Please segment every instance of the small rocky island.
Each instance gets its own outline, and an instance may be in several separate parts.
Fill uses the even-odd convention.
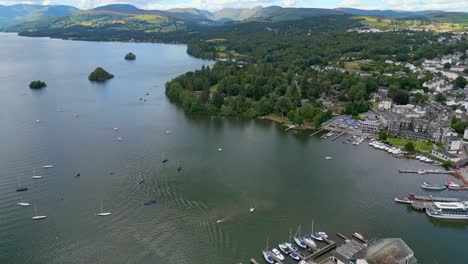
[[[126,53],[125,60],[135,60],[136,58],[135,54],[134,54],[131,52],[127,54]]]
[[[39,80],[34,80],[36,81],[32,81],[29,85],[29,88],[34,89],[40,89],[45,87],[48,85],[44,82]]]
[[[100,67],[98,67],[90,74],[88,78],[90,81],[97,82],[103,82],[114,77],[114,76],[115,75],[111,74],[102,68]]]

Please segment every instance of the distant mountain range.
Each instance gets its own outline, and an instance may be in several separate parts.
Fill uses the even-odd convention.
[[[19,4],[7,6],[0,5],[0,28],[4,27],[23,23],[42,19],[51,17],[64,16],[74,13],[79,11],[79,9],[71,6],[59,5],[36,5]]]
[[[246,8],[226,8],[213,12],[192,8],[178,8],[165,11],[157,10],[144,10],[128,4],[113,4],[86,10],[82,10],[69,6],[14,5],[10,6],[0,6],[0,27],[7,27],[7,31],[42,31],[50,29],[65,30],[71,27],[83,30],[87,27],[93,30],[102,28],[123,31],[156,32],[166,32],[183,29],[199,25],[216,25],[238,21],[273,21],[296,20],[314,16],[335,15],[348,15],[397,19],[419,19],[429,23],[434,22],[457,23],[468,25],[468,13],[436,11],[432,10],[422,11],[366,10],[347,8],[326,9],[314,8],[285,8],[277,6]]]

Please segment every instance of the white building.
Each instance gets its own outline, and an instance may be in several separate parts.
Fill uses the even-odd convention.
[[[378,105],[378,110],[382,111],[386,110],[390,110],[392,106],[392,101],[390,100],[382,100],[384,101],[380,101]]]
[[[458,156],[457,156],[448,152],[440,150],[432,150],[432,154],[437,157],[445,161],[450,161],[455,163],[461,160],[460,159]]]
[[[463,138],[468,140],[468,126],[466,129],[465,127]]]

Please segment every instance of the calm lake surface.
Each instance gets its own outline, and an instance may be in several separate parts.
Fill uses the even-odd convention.
[[[369,148],[365,143],[358,147],[307,136],[308,132],[284,131],[283,127],[270,122],[247,119],[187,116],[177,107],[169,102],[164,95],[164,83],[177,75],[213,63],[188,56],[184,45],[82,42],[20,37],[12,34],[0,34],[0,169],[0,263],[207,263],[247,263],[252,256],[261,261],[261,251],[268,241],[274,246],[288,238],[289,229],[302,225],[302,231],[311,231],[311,221],[315,220],[315,231],[327,231],[332,239],[341,243],[334,232],[349,234],[356,231],[370,237],[402,237],[412,248],[421,263],[465,263],[468,256],[468,224],[432,220],[425,215],[393,202],[393,198],[411,193],[428,194],[418,187],[425,180],[440,182],[453,179],[449,176],[423,176],[398,173],[398,168],[426,168],[421,162],[391,158],[389,154]],[[116,77],[105,84],[92,84],[87,79],[88,74],[100,65]],[[44,90],[34,91],[28,88],[29,81],[43,79],[48,85]],[[444,191],[433,195],[468,198],[466,193]],[[34,222],[30,218],[35,215],[34,204],[39,214],[48,216],[45,220]],[[98,217],[101,199],[105,210],[113,213],[107,217]],[[129,63],[122,58],[130,51],[136,54],[137,60]],[[22,193],[15,192],[19,181],[30,190]],[[145,207],[141,203],[156,198],[156,204]],[[30,207],[20,207],[16,203],[22,201],[31,203]],[[33,173],[45,176],[39,180],[31,180]],[[51,169],[42,169],[45,164],[56,165]],[[257,207],[254,214],[248,212],[251,206]],[[222,224],[216,224],[217,219],[226,219]],[[333,160],[324,160],[324,156],[333,156]]]

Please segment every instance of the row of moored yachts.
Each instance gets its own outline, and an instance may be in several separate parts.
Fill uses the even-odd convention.
[[[373,147],[377,149],[383,150],[388,152],[388,153],[397,155],[400,154],[407,154],[407,152],[400,149],[401,148],[391,146],[383,143],[379,141],[373,140],[368,143],[368,144]],[[430,163],[434,163],[434,160],[430,158],[423,155],[418,155],[414,158],[423,162]]]

